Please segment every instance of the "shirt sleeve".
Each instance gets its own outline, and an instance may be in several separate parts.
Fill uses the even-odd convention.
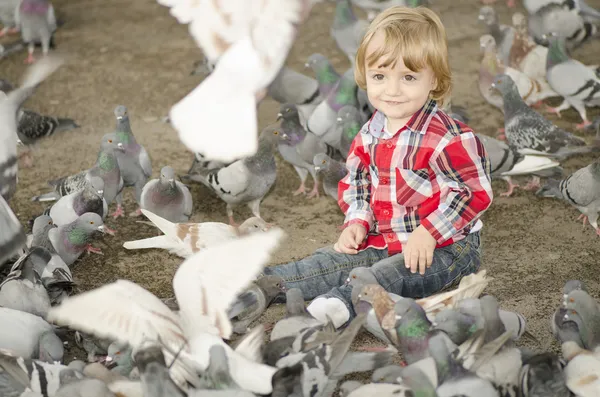
[[[432,168],[436,173],[441,195],[439,207],[424,219],[421,223],[436,240],[440,244],[447,240],[469,225],[474,223],[491,204],[493,197],[491,184],[489,159],[481,141],[471,132],[466,132],[453,137],[437,156],[433,154],[430,164]]]
[[[374,220],[373,212],[370,205],[371,195],[371,183],[369,173],[370,157],[362,143],[360,132],[354,140],[349,152],[346,162],[346,167],[349,173],[338,183],[338,203],[342,211],[346,215],[345,220],[344,227],[357,223],[361,224],[365,227],[367,232],[371,230]]]

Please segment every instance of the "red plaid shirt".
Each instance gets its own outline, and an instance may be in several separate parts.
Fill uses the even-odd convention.
[[[401,252],[411,232],[420,225],[424,226],[437,241],[439,247],[451,244],[481,228],[480,216],[491,204],[493,196],[490,180],[490,164],[483,145],[470,128],[447,115],[439,108],[434,100],[429,100],[422,109],[415,113],[407,124],[393,135],[385,131],[386,119],[382,113],[375,112],[370,121],[365,124],[354,140],[346,162],[349,174],[339,182],[339,204],[346,217],[344,226],[360,222],[369,232],[366,240],[359,249],[370,247],[382,249],[387,247],[390,254]]]

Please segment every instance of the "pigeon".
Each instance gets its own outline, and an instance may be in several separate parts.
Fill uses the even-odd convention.
[[[344,106],[338,111],[335,125],[333,128],[341,130],[339,132],[335,131],[333,133],[340,136],[339,150],[343,158],[347,158],[354,140],[363,125],[366,121],[360,111],[355,106]]]
[[[309,172],[312,176],[314,183],[312,191],[307,196],[308,198],[319,197],[318,183],[317,174],[314,168],[312,161],[316,153],[327,153],[334,155],[335,149],[321,140],[321,139],[312,133],[306,131],[300,122],[298,107],[292,104],[284,104],[280,108],[277,119],[281,119],[281,129],[283,133],[279,135],[280,141],[278,145],[278,149],[283,159],[293,166],[300,178],[301,182],[300,187],[292,194],[297,195],[306,193],[305,181]]]
[[[119,167],[124,184],[124,186],[133,186],[135,189],[135,197],[139,206],[141,202],[142,191],[151,175],[152,171],[151,160],[145,148],[138,143],[131,129],[127,107],[119,105],[115,108],[114,113],[116,120],[116,140],[118,149],[115,153],[117,157]],[[112,216],[116,218],[123,215],[122,202],[122,193],[116,197],[118,208]],[[138,210],[130,215],[140,216],[141,214],[139,207]]]
[[[249,325],[260,317],[278,295],[286,292],[284,280],[277,276],[268,275],[259,278],[251,284],[245,292],[254,296],[257,303],[251,305],[232,319],[233,331],[238,334],[245,334],[248,330]]]
[[[548,180],[547,183],[536,192],[537,196],[560,198],[576,208],[581,212],[579,219],[583,219],[584,226],[589,221],[590,225],[594,228],[597,234],[600,235],[600,229],[597,222],[600,210],[600,160],[596,160],[591,164],[578,170],[566,178],[560,181],[553,179]]]
[[[449,337],[451,341],[457,345],[460,345],[473,336],[480,328],[477,323],[477,318],[464,313],[456,309],[444,309],[436,315],[435,322],[432,323],[432,329],[442,331]]]
[[[303,126],[318,104],[322,101],[325,96],[320,92],[319,81],[284,66],[270,85],[267,90],[270,97],[281,104],[292,103],[296,105],[301,116]]]
[[[498,17],[494,9],[490,6],[485,6],[480,8],[480,11],[477,19],[482,22],[487,26],[488,32],[494,39],[497,46],[498,58],[503,65],[509,65],[509,57],[515,34],[515,29],[511,26],[499,24]]]
[[[97,379],[79,379],[61,386],[54,395],[56,397],[84,397],[82,396],[91,397],[114,397],[116,396],[108,387],[105,383]]]
[[[52,245],[48,237],[49,230],[57,227],[53,222],[51,216],[42,214],[35,219],[33,224],[32,231],[32,235],[30,247],[42,247],[48,250],[51,254],[55,253],[54,247]]]
[[[574,9],[570,9],[565,3],[559,4],[550,4],[542,8],[535,13],[530,15],[528,21],[529,33],[538,44],[548,45],[548,35],[553,34],[557,35],[566,41],[566,45],[570,50],[575,48],[585,41],[598,34],[598,27],[593,23],[585,21],[583,17]]]
[[[64,262],[61,257],[52,250],[52,252],[43,247],[37,246],[31,249],[27,255],[26,261],[32,266],[34,271],[39,277],[46,291],[52,305],[59,303],[73,292],[75,285],[70,269]]]
[[[592,351],[600,345],[600,334],[598,325],[600,324],[600,310],[598,305],[594,299],[590,295],[587,291],[580,289],[574,289],[567,294],[564,298],[563,305],[566,310],[565,319],[569,319],[573,313],[578,315],[581,321],[577,324],[581,326],[579,333],[584,346],[583,347]]]
[[[347,105],[358,107],[357,96],[357,86],[354,77],[353,69],[350,69],[345,72],[336,85],[330,92],[325,100],[315,109],[307,123],[307,130],[324,139],[329,144],[336,147],[340,144],[334,140],[327,140],[327,133],[335,123],[337,119],[337,114],[340,109]],[[333,138],[340,138],[333,136]]]
[[[70,298],[50,310],[48,317],[50,321],[99,336],[129,343],[136,352],[147,343],[161,342],[166,361],[170,363],[170,375],[179,387],[186,389],[187,382],[197,383],[196,369],[205,371],[209,363],[209,348],[215,344],[224,346],[230,361],[232,379],[243,389],[260,394],[269,394],[272,390],[272,378],[277,369],[255,362],[248,358],[249,348],[232,350],[221,338],[231,338],[232,326],[227,316],[226,309],[261,270],[284,235],[282,229],[273,229],[265,233],[255,233],[202,251],[187,259],[178,269],[173,280],[173,285],[180,309],[176,315],[156,297],[136,284],[125,280],[120,280]],[[254,336],[263,336],[260,332]]]
[[[481,48],[484,52],[479,72],[479,88],[480,92],[487,102],[503,110],[503,105],[502,96],[491,88],[491,85],[498,74],[506,74],[515,82],[519,94],[523,99],[527,105],[533,105],[538,103],[545,98],[559,96],[550,87],[544,79],[534,79],[515,69],[506,67],[499,63],[496,52],[496,48],[494,38],[490,35],[485,35],[480,37],[480,44]]]
[[[259,149],[255,155],[239,160],[225,167],[207,172],[203,174],[193,176],[193,179],[202,183],[212,190],[220,198],[227,203],[227,214],[231,225],[236,225],[233,216],[233,207],[242,204],[247,204],[254,216],[260,218],[260,203],[273,185],[276,178],[276,167],[273,151],[282,134],[284,140],[289,138],[277,127],[272,125],[266,127],[261,133],[259,141]]]
[[[398,341],[396,345],[399,349],[405,362],[411,364],[429,356],[428,347],[429,332],[431,325],[423,308],[412,299],[408,298],[404,298],[397,301],[394,306],[393,312],[396,318],[389,323],[386,317],[382,322],[382,328],[389,333],[395,334],[396,341]],[[364,290],[360,294],[364,294]]]
[[[184,397],[185,395],[177,386],[170,377],[164,355],[159,346],[155,345],[151,345],[138,351],[135,355],[135,361],[140,373],[140,377],[142,385],[143,396],[150,397],[164,397],[169,396],[178,397]]]
[[[334,19],[330,29],[330,33],[339,48],[348,58],[352,66],[355,61],[355,56],[364,35],[369,25],[368,21],[358,19],[354,13],[351,5],[350,0],[336,0],[336,7],[334,13]]]
[[[119,147],[116,134],[111,133],[103,136],[101,140],[101,147],[95,165],[88,170],[80,172],[74,175],[60,178],[49,182],[49,185],[54,187],[54,191],[33,197],[31,201],[51,201],[56,200],[63,196],[79,191],[85,187],[88,179],[87,174],[91,177],[98,176],[102,178],[104,182],[104,187],[103,191],[104,199],[108,206],[113,202],[123,187],[123,181],[117,159],[116,155],[116,151],[124,151],[123,147]]]
[[[322,325],[322,323],[311,316],[306,309],[305,304],[304,296],[301,290],[297,288],[291,288],[286,291],[286,317],[278,321],[274,326],[270,335],[270,340],[273,341],[295,335],[303,329]]]
[[[4,100],[0,101],[0,115],[3,121],[0,130],[0,263],[3,263],[25,245],[26,237],[21,225],[9,206],[8,202],[16,190],[17,178],[17,112],[20,107],[32,94],[36,86],[62,65],[62,59],[55,57],[49,57],[43,61],[27,70],[23,84],[17,89],[10,92]]]
[[[193,152],[202,152],[208,159],[226,162],[253,156],[258,152],[256,111],[257,103],[266,93],[266,89],[280,71],[296,36],[298,27],[308,16],[315,0],[251,0],[225,6],[217,2],[205,3],[195,3],[190,1],[158,0],[160,4],[170,7],[172,15],[182,24],[190,24],[190,32],[210,63],[216,63],[215,69],[199,86],[171,108],[169,115],[171,122],[183,143]],[[218,131],[228,139],[215,139],[213,131]],[[236,109],[236,117],[231,118],[231,109]],[[204,132],[199,134],[198,126],[201,122]]]
[[[0,30],[0,37],[3,37],[8,34],[15,34],[19,32],[16,22],[15,16],[21,0],[3,0],[0,4],[0,22],[3,26],[2,30]]]
[[[105,364],[111,367],[111,372],[125,377],[129,377],[134,368],[135,365],[133,357],[133,348],[127,343],[122,343],[118,341],[110,344],[107,349],[107,355],[105,359]]]
[[[385,317],[392,316],[395,302],[403,298],[389,294],[377,283],[371,283],[369,284],[357,284],[353,289],[353,304],[357,313],[366,312],[372,312],[375,316],[376,322],[372,320],[371,324],[367,324],[365,328],[379,339],[396,346],[399,342],[396,334],[382,326]],[[357,274],[356,273],[348,275],[352,281],[352,276]],[[359,291],[357,295],[355,291]]]
[[[13,353],[24,358],[34,358],[42,361],[51,363],[62,360],[64,351],[62,342],[58,336],[54,332],[53,326],[40,317],[32,314],[8,308],[0,307],[0,319],[3,324],[8,325],[1,328],[0,333],[0,348]]]
[[[17,117],[18,121],[17,135],[20,142],[29,147],[27,154],[31,155],[31,147],[40,140],[53,135],[56,133],[69,130],[74,129],[79,127],[74,120],[67,118],[60,118],[39,114],[33,111],[25,109],[20,109]],[[32,165],[31,160],[27,164]]]
[[[600,359],[594,354],[588,350],[582,349],[575,343],[570,340],[562,344],[562,355],[568,362],[563,371],[563,376],[569,389],[574,395],[583,397],[594,396],[600,393],[600,383],[597,376],[600,371]]]
[[[108,348],[112,342],[109,340],[98,338],[83,332],[75,331],[75,338],[76,344],[87,352],[87,360],[89,363],[98,361],[97,356],[105,356],[102,358],[103,360],[108,353]],[[83,373],[83,368],[81,370]]]
[[[524,0],[523,5],[529,14],[533,14],[537,13],[541,9],[551,4],[558,4],[569,7],[571,9],[577,9],[580,14],[596,18],[597,20],[600,16],[600,13],[596,10],[588,5],[584,0],[580,0],[569,2],[565,2],[561,0]]]
[[[579,314],[573,313],[567,316],[567,309],[561,306],[562,307],[557,308],[551,320],[551,327],[554,336],[561,344],[568,341],[572,341],[582,348],[584,347],[584,343],[582,340],[580,330],[584,328],[583,320]],[[580,280],[570,280],[565,283],[563,290],[563,298],[567,297],[570,292],[576,289],[580,289],[587,291],[585,286]]]
[[[321,97],[324,98],[329,94],[341,77],[337,71],[334,68],[327,57],[318,53],[313,53],[308,59],[305,65],[306,67],[310,67],[314,73],[318,83],[318,89]]]
[[[36,272],[32,261],[28,260],[31,254],[27,253],[19,258],[12,268],[8,276],[0,285],[0,306],[33,314],[45,318],[50,306],[50,301],[49,296],[42,282],[41,276]]]
[[[571,394],[567,386],[563,371],[564,364],[557,354],[544,352],[523,360],[523,365],[520,376],[521,380],[520,389],[524,395],[531,396],[545,396],[570,397]]]
[[[537,175],[546,176],[558,174],[562,174],[562,169],[559,163],[545,156],[525,155],[519,153],[519,151],[505,143],[488,136],[480,134],[475,134],[484,146],[490,162],[492,178],[500,178],[505,180],[508,184],[508,190],[500,194],[500,196],[508,197],[512,195],[515,188],[519,186],[512,181],[511,177],[521,175]],[[534,186],[539,185],[539,181],[535,180],[524,188],[529,189]]]
[[[566,52],[564,40],[559,37],[553,35],[549,38],[550,44],[546,65],[547,69],[547,79],[552,88],[565,99],[562,104],[555,108],[549,108],[550,111],[559,115],[561,111],[572,106],[576,109],[583,121],[576,128],[582,128],[592,123],[587,118],[585,106],[600,106],[600,78],[591,70],[580,62],[569,57]]]
[[[166,166],[161,169],[160,178],[151,180],[147,182],[142,191],[140,204],[141,208],[154,213],[170,222],[187,222],[192,214],[193,203],[191,194],[186,186],[175,179],[175,172],[170,166]]]
[[[337,201],[338,199],[338,182],[347,175],[348,171],[344,163],[334,160],[325,154],[323,153],[314,155],[313,162],[316,171],[323,173],[323,188],[325,193]]]
[[[524,154],[534,154],[543,155],[560,160],[574,154],[588,153],[596,150],[594,146],[587,146],[584,140],[559,128],[536,111],[529,108],[518,94],[516,86],[510,77],[506,75],[497,75],[492,86],[502,93],[504,105],[505,132],[509,145],[515,148]]]
[[[98,231],[104,232],[104,227],[102,219],[98,214],[92,213],[84,213],[73,222],[68,224],[63,225],[48,232],[49,239],[57,253],[68,266],[74,263],[81,255],[85,251],[96,253],[101,253],[101,249],[93,248],[90,244],[93,234]]]
[[[33,56],[35,45],[35,41],[40,40],[42,45],[42,52],[45,57],[48,53],[53,34],[57,27],[57,23],[53,7],[48,0],[22,0],[17,13],[17,24],[20,29],[23,42],[28,43],[28,57],[25,63],[33,63],[35,60]]]
[[[97,176],[91,176],[87,173],[85,177],[87,182],[83,189],[74,193],[69,194],[60,198],[50,209],[49,215],[56,226],[60,226],[74,222],[77,218],[85,213],[89,212],[98,214],[102,219],[106,218],[108,211],[108,207],[104,197],[104,183],[103,179]]]
[[[237,228],[223,223],[215,222],[191,223],[173,223],[147,210],[142,209],[142,213],[152,221],[165,235],[140,240],[128,241],[123,244],[123,248],[130,249],[157,248],[166,249],[170,252],[183,258],[188,258],[197,252],[213,245],[255,232],[264,232],[270,229],[271,225],[260,218],[254,217],[249,218]]]
[[[523,13],[518,12],[513,14],[512,19],[513,26],[515,30],[515,35],[509,56],[508,66],[518,70],[530,77],[537,80],[541,79],[545,80],[546,76],[546,61],[548,52],[548,48],[541,45],[536,44],[534,40],[529,36],[527,20]]]

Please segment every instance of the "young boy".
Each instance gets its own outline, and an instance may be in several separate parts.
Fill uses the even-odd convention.
[[[492,202],[489,162],[485,150],[470,128],[452,119],[438,107],[450,95],[451,79],[445,30],[438,16],[427,8],[392,7],[374,18],[356,54],[355,77],[360,88],[366,89],[369,100],[377,110],[355,138],[346,163],[349,173],[339,184],[339,204],[346,216],[344,229],[334,246],[317,250],[313,255],[296,262],[265,268],[264,273],[281,276],[288,288],[299,287],[307,299],[316,298],[307,309],[316,318],[324,322],[329,315],[338,328],[354,316],[351,300],[351,287],[343,284],[352,268],[360,266],[369,267],[379,283],[389,292],[412,298],[429,296],[455,284],[464,276],[477,271],[480,265],[480,216]]]

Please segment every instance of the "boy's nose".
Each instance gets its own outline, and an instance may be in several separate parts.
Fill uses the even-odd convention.
[[[401,94],[401,85],[399,81],[394,79],[389,79],[386,85],[385,92],[388,95],[393,96],[397,96]]]

